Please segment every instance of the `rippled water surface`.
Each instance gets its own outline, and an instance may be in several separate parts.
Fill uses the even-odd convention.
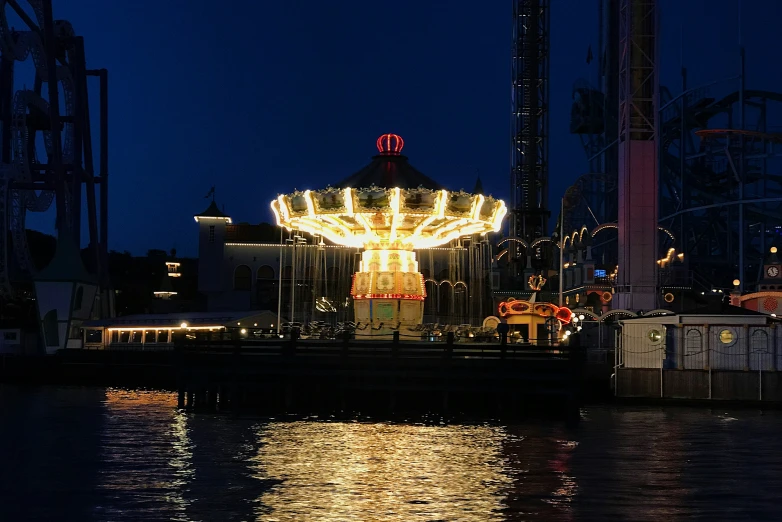
[[[779,412],[737,411],[673,408],[586,408],[576,428],[552,421],[530,421],[519,425],[400,422],[344,422],[326,419],[270,419],[214,414],[188,414],[176,411],[176,397],[170,393],[68,388],[0,388],[0,520],[193,520],[343,521],[626,520],[782,520],[782,416]]]

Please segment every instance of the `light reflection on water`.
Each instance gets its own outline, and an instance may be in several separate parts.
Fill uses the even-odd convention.
[[[591,408],[584,411],[583,421],[575,430],[553,421],[529,422],[520,425],[364,422],[341,422],[326,420],[276,420],[224,415],[196,415],[177,412],[175,396],[171,393],[68,388],[0,388],[0,520],[266,520],[270,521],[421,520],[679,520],[697,518],[706,520],[777,519],[782,481],[782,414],[751,411],[715,412],[703,409]]]
[[[428,426],[376,423],[281,422],[261,427],[257,433],[264,442],[253,461],[259,477],[278,479],[282,482],[260,497],[260,502],[268,508],[269,520],[303,520],[315,512],[321,520],[491,520],[502,508],[503,491],[512,481],[503,471],[505,463],[501,445],[505,435],[503,428],[483,426]]]

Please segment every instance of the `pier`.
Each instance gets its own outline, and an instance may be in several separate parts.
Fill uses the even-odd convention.
[[[302,340],[294,338],[281,343],[274,341],[226,344],[204,343],[186,343],[177,348],[177,385],[180,407],[195,410],[225,410],[248,407],[258,408],[271,412],[338,411],[342,410],[395,412],[406,411],[430,411],[434,412],[473,411],[488,415],[521,412],[540,404],[556,404],[564,408],[577,407],[583,369],[583,358],[579,349],[560,346],[539,347],[524,345],[440,342],[401,342],[397,339],[382,341],[326,341]]]
[[[385,340],[303,340],[294,337],[285,339],[202,341],[178,339],[172,350],[158,351],[65,349],[54,355],[35,357],[5,357],[0,368],[0,381],[27,383],[129,387],[152,387],[178,391],[178,407],[192,411],[226,411],[251,410],[266,413],[303,413],[349,411],[391,413],[412,412],[453,413],[467,412],[485,416],[502,416],[540,409],[555,413],[576,410],[581,396],[585,362],[581,348],[571,346],[454,342],[452,337],[441,342]]]

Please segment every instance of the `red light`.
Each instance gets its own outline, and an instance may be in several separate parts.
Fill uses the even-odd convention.
[[[393,134],[382,134],[377,140],[376,145],[381,155],[399,155],[404,145],[404,141],[399,135]]]
[[[393,299],[412,300],[416,300],[423,301],[426,297],[421,295],[403,294],[361,294],[352,296],[354,300],[371,299]]]
[[[512,300],[499,303],[498,310],[500,317],[504,318],[511,315],[516,315],[528,313],[533,313],[545,317],[555,316],[560,322],[566,324],[570,323],[573,313],[566,307],[559,307],[551,303],[532,303],[522,300]]]

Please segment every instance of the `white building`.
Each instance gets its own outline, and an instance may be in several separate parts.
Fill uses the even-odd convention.
[[[647,317],[638,317],[621,320],[621,344],[618,353],[618,365],[624,368],[656,368],[702,370],[775,370],[782,367],[782,331],[779,320],[764,314],[735,309],[724,314],[670,314]]]

